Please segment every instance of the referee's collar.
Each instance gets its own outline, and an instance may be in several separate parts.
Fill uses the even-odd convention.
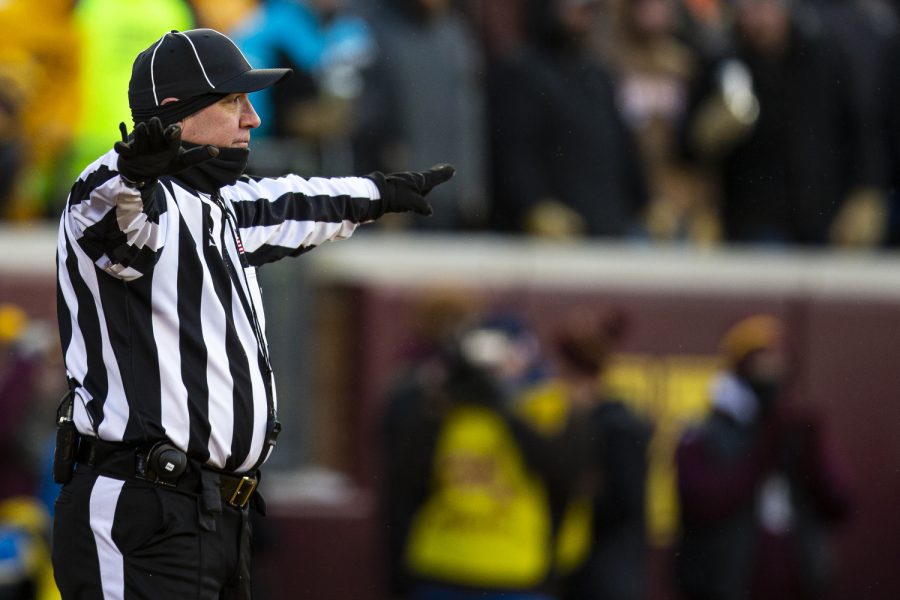
[[[172,177],[184,183],[189,187],[211,195],[223,187],[233,185],[245,171],[249,158],[249,148],[220,148],[218,156],[207,160],[177,173]],[[182,141],[182,146],[187,150],[201,147],[200,145]]]

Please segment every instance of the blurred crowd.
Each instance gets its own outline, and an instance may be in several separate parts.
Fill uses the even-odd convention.
[[[57,402],[64,392],[65,384],[55,328],[43,320],[30,317],[23,307],[9,303],[0,303],[0,600],[56,600],[60,597],[52,578],[49,545],[53,506],[58,490],[51,477],[51,464],[54,422],[52,416]]]
[[[702,417],[679,428],[671,458],[679,507],[675,536],[653,560],[648,525],[648,468],[657,422],[614,384],[609,372],[632,324],[621,308],[584,306],[568,312],[550,331],[540,335],[515,311],[482,308],[444,296],[421,301],[417,338],[387,395],[381,422],[381,527],[390,598],[417,600],[640,600],[655,598],[686,600],[797,600],[823,598],[837,571],[831,533],[850,515],[850,487],[819,417],[796,397],[796,372],[783,322],[768,315],[747,315],[721,334],[719,365],[705,398],[709,407]]]
[[[384,584],[371,597],[416,600],[800,600],[821,598],[839,572],[833,546],[835,529],[851,515],[852,491],[824,421],[799,394],[799,376],[783,321],[767,315],[747,315],[722,332],[716,372],[698,401],[709,408],[698,418],[681,424],[666,455],[678,506],[672,539],[655,548],[648,518],[651,498],[650,465],[659,442],[660,416],[638,403],[610,375],[635,325],[633,317],[620,307],[583,304],[570,308],[540,333],[523,314],[459,291],[424,293],[413,308],[411,338],[401,346],[398,367],[384,395],[378,426],[375,530],[379,533],[376,570]],[[58,486],[52,482],[53,413],[64,391],[59,347],[51,328],[15,304],[0,304],[0,600],[58,600],[49,559],[50,532]],[[258,543],[272,545],[263,521]]]
[[[254,138],[251,172],[335,175],[425,168],[440,161],[457,165],[457,178],[434,192],[438,209],[430,220],[388,220],[381,226],[448,231],[485,231],[563,239],[600,237],[709,246],[728,243],[886,248],[900,243],[900,205],[895,188],[900,175],[900,74],[893,61],[900,51],[896,6],[889,0],[210,0],[9,0],[0,4],[0,213],[13,221],[55,220],[74,175],[115,141],[119,122],[129,120],[126,92],[132,57],[167,30],[210,27],[231,35],[255,67],[291,66],[296,75],[283,86],[251,97],[263,123]]]

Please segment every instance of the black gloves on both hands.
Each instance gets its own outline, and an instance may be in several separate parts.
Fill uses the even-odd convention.
[[[181,145],[181,126],[175,123],[164,128],[159,118],[153,117],[147,122],[137,122],[130,139],[124,122],[119,125],[123,140],[115,143],[114,149],[119,154],[117,168],[124,181],[140,190],[155,182],[158,177],[173,174],[218,156],[219,150],[215,146],[206,145],[186,150]],[[367,176],[378,187],[382,202],[373,204],[373,220],[388,212],[413,212],[428,216],[434,212],[425,197],[434,187],[449,180],[455,174],[455,168],[448,164],[439,164],[426,171],[418,172],[402,172],[386,174],[375,172]]]
[[[117,168],[123,179],[134,187],[142,188],[154,182],[160,176],[173,174],[217,156],[220,151],[215,146],[207,145],[185,151],[181,144],[181,126],[175,123],[164,128],[159,118],[153,117],[147,122],[137,123],[129,140],[125,123],[119,124],[123,140],[115,143],[114,149],[119,154]]]
[[[455,168],[448,164],[438,164],[426,171],[418,172],[402,172],[386,174],[375,172],[365,176],[374,182],[378,188],[381,196],[380,211],[371,217],[376,218],[386,213],[395,212],[407,212],[411,211],[421,215],[430,216],[433,212],[431,205],[425,200],[425,196],[436,186],[449,180],[455,173]]]

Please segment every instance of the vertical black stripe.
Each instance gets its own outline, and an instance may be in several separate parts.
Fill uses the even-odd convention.
[[[231,455],[226,463],[226,469],[236,469],[247,457],[250,451],[254,426],[254,414],[253,409],[254,399],[248,358],[241,344],[234,326],[233,321],[229,320],[226,341],[226,351],[228,358],[231,375],[234,383],[232,400],[234,420],[231,450]]]
[[[70,240],[66,236],[66,268],[76,299],[77,322],[85,344],[87,371],[81,383],[93,398],[86,406],[95,429],[99,427],[103,419],[103,407],[109,387],[107,370],[103,360],[102,337],[99,318],[91,292],[81,277],[75,252]]]
[[[204,462],[209,458],[208,446],[211,428],[209,420],[207,369],[207,351],[203,338],[201,322],[201,307],[203,276],[203,267],[198,255],[197,244],[184,220],[179,218],[179,246],[177,288],[179,328],[179,346],[181,357],[181,376],[187,392],[190,429],[188,452],[191,456]],[[208,214],[208,208],[204,206],[204,213]],[[208,243],[204,238],[201,243]]]
[[[60,257],[57,255],[57,284],[56,288],[57,296],[57,317],[60,340],[63,357],[65,357],[72,339],[72,334],[71,313],[64,299],[61,282],[59,276],[59,270],[66,267],[60,264]]]
[[[128,283],[102,273],[100,286],[102,303],[106,309],[107,326],[111,333],[115,326],[116,336],[110,335],[127,396],[130,412],[123,439],[130,441],[151,441],[160,439],[165,435],[162,426],[161,387],[158,350],[153,335],[151,294],[152,290],[152,276],[146,275]]]
[[[233,410],[233,424],[231,454],[225,465],[226,470],[234,470],[245,460],[250,450],[253,428],[253,393],[249,359],[237,333],[233,316],[234,289],[241,290],[241,284],[234,266],[221,254],[216,246],[207,244],[205,248],[205,260],[211,274],[217,296],[226,312],[226,342],[225,349],[233,384],[232,400]],[[231,235],[223,218],[219,243],[223,252],[227,253],[226,235]],[[241,306],[241,311],[246,311],[246,306]]]

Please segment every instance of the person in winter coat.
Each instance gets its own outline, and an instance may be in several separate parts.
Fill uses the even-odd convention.
[[[492,227],[503,231],[525,232],[548,237],[593,236],[620,237],[635,233],[648,196],[638,149],[617,106],[612,75],[587,42],[600,4],[594,0],[534,0],[529,6],[529,43],[496,63],[489,79],[495,192]]]
[[[788,375],[782,324],[773,317],[759,315],[738,322],[724,337],[723,347],[727,364],[712,386],[712,410],[702,423],[685,431],[676,451],[678,489],[681,509],[680,534],[675,551],[676,580],[679,591],[687,600],[769,600],[818,598],[832,574],[827,533],[829,528],[848,516],[850,493],[818,420],[788,411],[783,398]]]

